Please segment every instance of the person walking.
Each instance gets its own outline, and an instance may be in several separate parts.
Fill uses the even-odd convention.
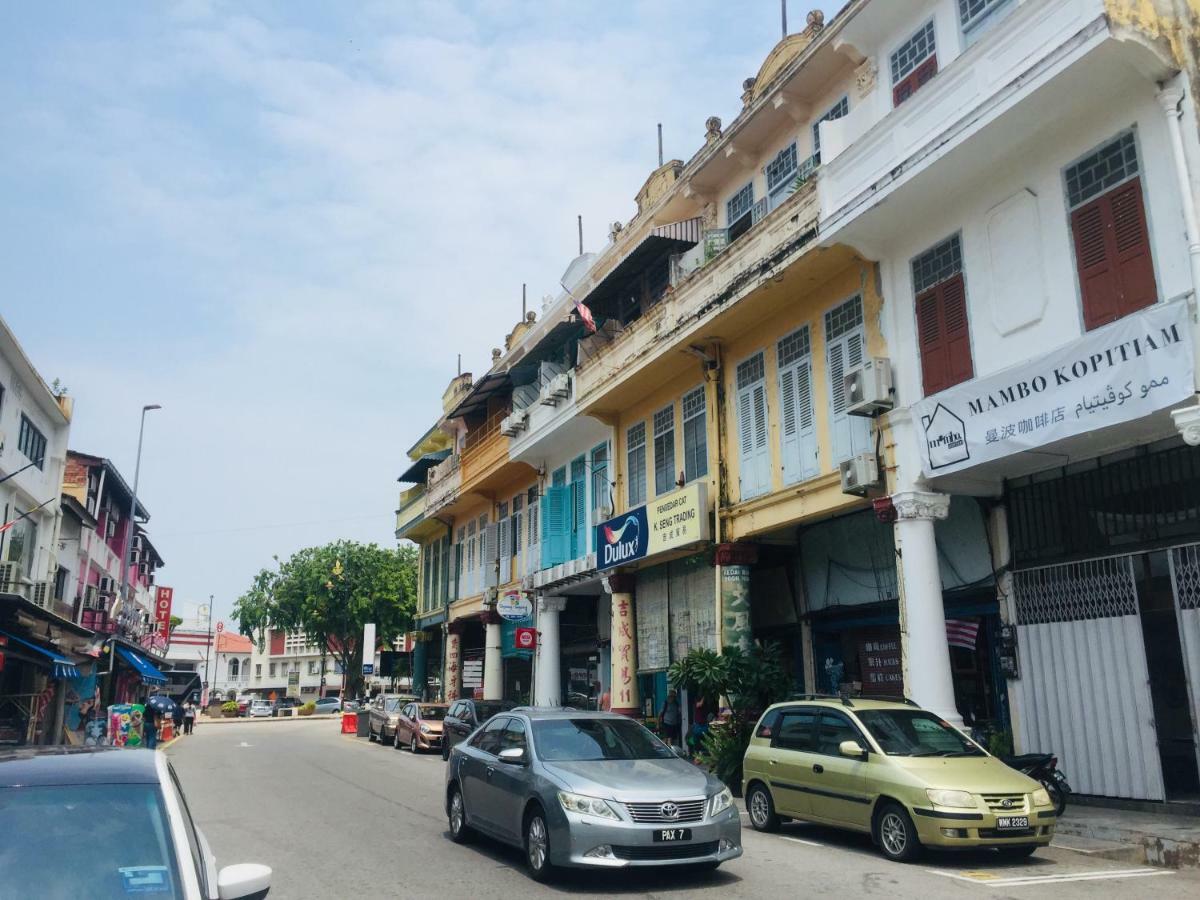
[[[679,738],[681,721],[681,710],[676,689],[670,689],[659,715],[661,730],[667,743],[674,747]]]
[[[145,709],[143,721],[143,744],[146,749],[152,750],[156,749],[157,744],[159,711],[155,708],[147,705]]]
[[[190,699],[184,704],[183,711],[184,735],[192,735],[195,721],[196,709]]]

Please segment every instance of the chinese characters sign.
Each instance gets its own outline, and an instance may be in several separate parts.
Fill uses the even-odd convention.
[[[632,603],[629,594],[617,593],[612,596],[612,632],[611,636],[612,670],[611,703],[613,711],[635,710],[637,706],[636,673],[637,666]]]
[[[858,653],[862,683],[863,694],[903,695],[903,675],[900,637],[897,629],[888,629],[882,634],[858,641]]]
[[[170,621],[173,599],[173,589],[169,587],[159,586],[156,590],[154,613],[157,633],[161,636],[164,645],[170,642]]]
[[[947,474],[1104,427],[1137,419],[1185,400],[1194,394],[1193,356],[1186,300],[1156,305],[1091,332],[1045,356],[940,392],[913,405],[925,475]]]

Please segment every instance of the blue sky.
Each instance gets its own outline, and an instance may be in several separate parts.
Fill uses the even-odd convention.
[[[742,86],[780,36],[777,0],[645,0],[641,2],[254,2],[75,3],[8,4],[0,14],[0,91],[5,117],[0,153],[0,310],[46,379],[62,379],[76,400],[72,447],[112,458],[131,480],[139,411],[146,402],[163,404],[148,420],[141,494],[152,516],[149,531],[167,562],[159,581],[173,586],[184,615],[212,593],[219,617],[272,556],[341,537],[392,545],[397,483],[408,446],[434,422],[459,352],[466,370],[481,372],[519,317],[523,281],[536,310],[576,251],[575,215],[583,214],[586,249],[601,249],[610,223],[633,215],[633,197],[656,162],[655,123],[663,122],[666,157],[688,159],[701,145],[707,116],[735,117]],[[831,19],[840,2],[790,7],[791,31],[817,6]]]

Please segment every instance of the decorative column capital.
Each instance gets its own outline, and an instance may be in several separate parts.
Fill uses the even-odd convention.
[[[945,520],[949,515],[950,496],[946,494],[916,491],[903,491],[892,495],[891,498],[898,520]]]
[[[716,546],[715,561],[717,565],[724,566],[740,565],[747,566],[754,565],[758,562],[759,549],[757,544],[738,542],[733,543],[723,543]]]
[[[1161,90],[1156,94],[1156,98],[1164,112],[1170,117],[1174,117],[1178,116],[1179,106],[1184,97],[1183,89],[1175,86],[1169,86]]]
[[[566,602],[566,598],[561,596],[543,596],[538,599],[538,608],[539,612],[552,613],[560,613],[565,610]]]
[[[1200,446],[1200,402],[1198,404],[1171,411],[1171,415],[1175,426],[1182,436],[1186,444],[1190,446]]]

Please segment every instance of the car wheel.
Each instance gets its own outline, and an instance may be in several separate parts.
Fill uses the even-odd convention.
[[[449,745],[444,740],[443,743],[441,753],[443,761],[448,761],[449,757]]]
[[[393,740],[393,744],[394,748],[398,750],[402,748],[402,744],[400,738],[398,728],[394,734]]]
[[[1023,859],[1029,857],[1038,849],[1038,845],[1025,845],[1021,846],[1004,846],[997,849],[1002,858],[1013,860]]]
[[[883,855],[894,861],[906,862],[915,859],[921,851],[921,845],[911,818],[903,807],[893,802],[889,802],[880,807],[875,819],[875,839]]]
[[[756,783],[751,788],[745,801],[751,825],[756,830],[762,832],[774,832],[778,830],[780,823],[773,804],[773,800],[768,790],[763,785]]]
[[[536,807],[527,815],[524,844],[526,853],[526,861],[530,876],[537,882],[547,882],[551,873],[549,833],[543,811]]]
[[[376,734],[374,730],[369,726],[368,732],[368,738],[369,742],[374,742],[376,739]]]
[[[419,753],[419,748],[417,738],[415,734],[410,738],[410,744],[409,748],[411,753],[415,755]]]
[[[451,790],[448,806],[448,818],[451,841],[461,844],[469,840],[471,833],[470,829],[466,822],[466,813],[461,791],[455,785]]]

